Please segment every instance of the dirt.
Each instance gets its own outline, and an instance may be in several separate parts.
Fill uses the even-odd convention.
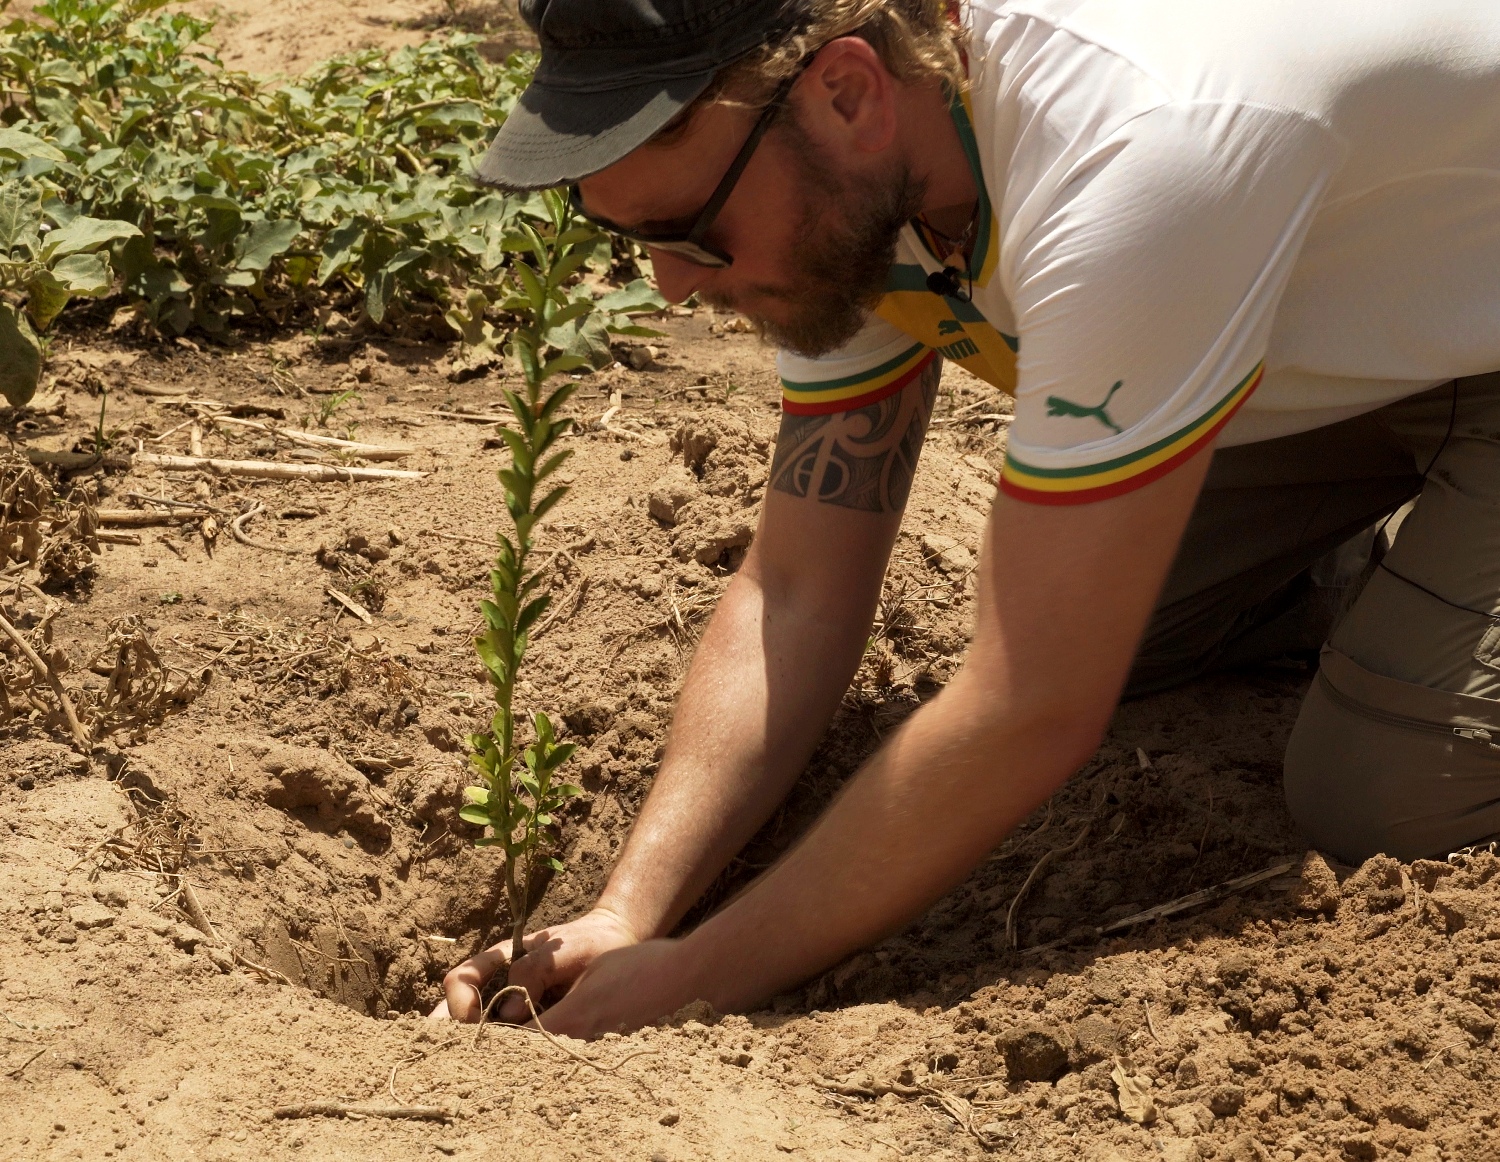
[[[1077,779],[911,928],[752,1014],[721,1016],[694,1006],[659,1027],[590,1044],[555,1044],[513,1028],[465,1029],[424,1021],[445,970],[506,926],[494,861],[458,818],[465,734],[485,719],[486,693],[469,646],[500,502],[494,429],[456,416],[498,409],[500,376],[455,380],[444,346],[357,334],[248,336],[234,347],[146,342],[98,323],[59,340],[37,411],[4,420],[15,445],[61,453],[86,445],[105,389],[110,426],[147,451],[187,453],[197,415],[206,455],[308,463],[319,454],[212,415],[414,448],[420,480],[317,484],[162,471],[137,462],[71,474],[60,492],[102,510],[142,504],[131,493],[213,506],[215,525],[141,526],[139,544],[68,542],[47,593],[8,589],[3,607],[25,631],[47,624],[85,711],[104,705],[109,644],[142,634],[171,674],[156,714],[131,721],[87,764],[56,715],[23,712],[0,730],[0,1158],[181,1159],[460,1157],[699,1159],[1027,1158],[1103,1162],[1489,1158],[1500,1142],[1495,1026],[1500,1013],[1500,858],[1485,851],[1406,866],[1381,857],[1352,869],[1307,852],[1280,802],[1280,756],[1309,674],[1294,664],[1217,677],[1121,708],[1105,744]],[[562,920],[590,904],[649,786],[695,636],[750,543],[779,412],[771,355],[732,320],[701,310],[666,319],[667,338],[580,382],[570,498],[550,515],[539,542],[556,559],[556,617],[538,634],[521,695],[566,723],[584,793],[561,822],[564,871],[547,886],[533,923]],[[983,383],[950,373],[888,577],[871,648],[832,728],[789,801],[712,888],[690,924],[784,851],[880,740],[955,672],[966,646],[979,541],[1008,422]],[[1099,928],[1189,893],[1283,864],[1289,869],[1195,909],[1104,937]],[[275,1111],[316,1102],[438,1107],[439,1121]],[[243,5],[284,33],[308,9]],[[258,545],[237,543],[226,524],[258,503],[243,531]],[[368,625],[328,595],[333,588],[368,611]],[[598,425],[615,390],[624,398],[608,431]],[[359,394],[323,416],[337,390]],[[355,22],[364,8],[325,6]]]

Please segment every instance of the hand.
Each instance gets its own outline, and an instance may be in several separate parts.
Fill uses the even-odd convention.
[[[628,1032],[673,1013],[702,995],[693,971],[693,962],[682,940],[654,939],[599,954],[577,979],[570,991],[546,1012],[543,1023],[549,1032],[589,1040],[608,1032]]]
[[[567,990],[600,954],[639,943],[639,938],[616,913],[598,907],[579,919],[530,934],[522,941],[527,954],[509,968],[508,983],[525,987],[537,1011],[542,1009],[547,994]],[[432,1020],[450,1018],[470,1023],[479,1021],[481,1001],[480,990],[498,970],[509,964],[510,940],[506,940],[474,956],[448,972],[444,979],[445,998],[431,1013]],[[503,1021],[521,1023],[531,1015],[524,997],[513,993],[502,1000],[494,1016]]]

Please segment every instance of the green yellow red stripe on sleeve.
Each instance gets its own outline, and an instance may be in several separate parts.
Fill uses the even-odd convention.
[[[783,409],[785,413],[800,415],[830,414],[866,406],[901,390],[920,375],[923,369],[938,356],[936,352],[919,342],[887,362],[869,370],[841,379],[801,383],[783,379]]]
[[[1094,465],[1054,469],[1031,467],[1008,453],[999,483],[1002,491],[1025,502],[1054,505],[1089,503],[1130,492],[1167,474],[1208,446],[1257,387],[1263,374],[1263,364],[1259,364],[1206,414],[1172,434],[1136,452]]]

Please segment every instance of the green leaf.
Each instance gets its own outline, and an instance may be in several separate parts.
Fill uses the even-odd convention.
[[[68,159],[62,151],[38,137],[17,128],[0,126],[0,154],[9,154],[23,161],[32,158],[40,158],[54,162],[65,163]]]
[[[459,817],[465,821],[478,826],[489,826],[492,822],[491,817],[487,811],[474,804],[467,804],[459,809]]]
[[[394,275],[382,269],[368,280],[366,285],[365,308],[371,319],[378,324],[383,321],[391,294],[395,285]]]
[[[362,223],[356,221],[347,223],[332,230],[325,238],[322,248],[322,257],[316,281],[322,287],[334,276],[343,272],[353,264],[354,253],[362,245],[366,231]]]
[[[45,331],[66,305],[69,295],[67,286],[50,271],[44,269],[36,271],[26,284],[27,298],[26,311],[38,331]]]
[[[549,327],[547,334],[549,336],[563,328],[569,323],[590,313],[594,308],[594,304],[586,299],[578,299],[568,304],[549,318],[547,322]]]
[[[518,632],[526,632],[546,610],[551,603],[552,595],[546,594],[528,603],[522,610],[517,625]]]
[[[235,247],[236,253],[236,267],[243,271],[265,271],[272,261],[289,250],[302,231],[302,222],[292,219],[261,221],[251,223],[248,230],[237,238]]]
[[[570,490],[567,486],[561,486],[551,491],[540,501],[536,503],[532,511],[534,520],[539,520],[543,517],[559,502],[567,495]]]
[[[564,354],[547,361],[541,371],[540,380],[544,381],[554,375],[568,372],[589,364],[588,357],[581,355]]]
[[[624,287],[603,296],[593,304],[602,312],[610,314],[630,314],[652,313],[666,309],[668,303],[646,279],[636,279]]]
[[[128,222],[80,216],[68,224],[45,235],[42,241],[42,257],[48,260],[59,259],[73,254],[95,251],[116,241],[141,236],[141,229]]]
[[[463,790],[464,798],[467,803],[483,806],[489,802],[490,791],[487,787],[473,786],[466,786]]]
[[[19,181],[8,181],[0,185],[0,258],[16,247],[23,245],[30,251],[35,248],[39,218],[38,200],[25,184]]]
[[[102,254],[79,253],[63,258],[52,267],[52,272],[65,286],[69,294],[77,296],[98,297],[108,294],[113,282],[109,263]]]
[[[588,256],[586,252],[580,251],[575,251],[564,256],[556,261],[548,272],[546,286],[548,290],[554,290],[560,286],[587,261]]]
[[[12,407],[19,407],[31,401],[39,381],[42,363],[42,346],[27,320],[10,304],[0,301],[0,392]]]
[[[572,340],[565,349],[566,353],[580,358],[596,370],[607,368],[615,361],[609,343],[609,333],[606,316],[596,311],[584,318]]]
[[[546,460],[534,473],[534,479],[539,483],[559,469],[573,454],[573,449],[564,449]]]
[[[534,271],[527,264],[519,262],[512,268],[526,295],[535,316],[539,317],[546,302],[546,290]]]
[[[575,752],[577,748],[577,744],[569,742],[556,745],[548,757],[548,770],[555,769],[567,761]]]
[[[560,873],[564,871],[565,867],[561,861],[554,857],[549,856],[545,860],[546,865],[556,872]]]

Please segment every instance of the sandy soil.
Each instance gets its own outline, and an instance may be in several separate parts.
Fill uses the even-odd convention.
[[[1492,1158],[1500,1142],[1494,1026],[1500,1013],[1500,858],[1483,853],[1405,866],[1379,857],[1354,870],[1306,852],[1279,799],[1280,754],[1308,676],[1293,666],[1220,677],[1121,708],[1105,746],[1076,780],[912,928],[753,1014],[720,1017],[699,1007],[633,1036],[560,1046],[512,1028],[464,1029],[421,1021],[444,970],[486,939],[499,904],[494,862],[456,815],[464,774],[461,737],[485,716],[485,691],[468,648],[499,500],[493,430],[455,415],[498,406],[497,376],[453,382],[442,346],[355,335],[249,337],[235,348],[145,343],[98,322],[59,340],[38,411],[0,414],[14,444],[65,452],[87,436],[106,388],[112,425],[150,451],[188,452],[197,416],[207,455],[314,463],[321,455],[214,416],[411,446],[423,479],[353,483],[251,481],[124,462],[68,480],[111,509],[141,504],[130,493],[212,504],[219,535],[194,524],[138,528],[139,544],[103,544],[86,573],[48,595],[7,589],[3,609],[25,628],[58,604],[52,644],[74,662],[67,682],[96,698],[105,681],[87,666],[122,627],[139,627],[178,673],[211,675],[191,704],[117,735],[91,766],[78,760],[59,725],[33,714],[0,726],[0,1158],[176,1159],[455,1157],[690,1159],[1025,1158],[1106,1162]],[[539,634],[523,696],[566,722],[586,792],[561,825],[566,871],[549,885],[535,922],[567,917],[591,901],[651,781],[687,656],[753,529],[779,406],[769,353],[723,318],[701,311],[670,317],[652,362],[586,377],[577,400],[571,498],[550,517],[542,542],[557,553],[558,618]],[[950,375],[886,586],[874,647],[794,796],[709,893],[708,909],[783,851],[883,736],[952,675],[966,646],[975,555],[1006,430],[981,383]],[[1150,907],[1256,871],[1285,867],[1251,888],[1113,935],[1098,930]],[[267,48],[246,66],[275,71],[313,41],[279,32],[297,5],[242,5],[245,29],[265,15]],[[433,1121],[319,1114],[313,1103],[436,1107]],[[362,6],[327,4],[318,35],[366,36]],[[195,928],[178,884],[186,880],[218,940]],[[244,545],[222,526],[258,504]],[[612,432],[596,424],[616,389],[625,404]],[[371,613],[366,625],[328,595],[347,593]],[[333,390],[360,393],[318,423]]]

